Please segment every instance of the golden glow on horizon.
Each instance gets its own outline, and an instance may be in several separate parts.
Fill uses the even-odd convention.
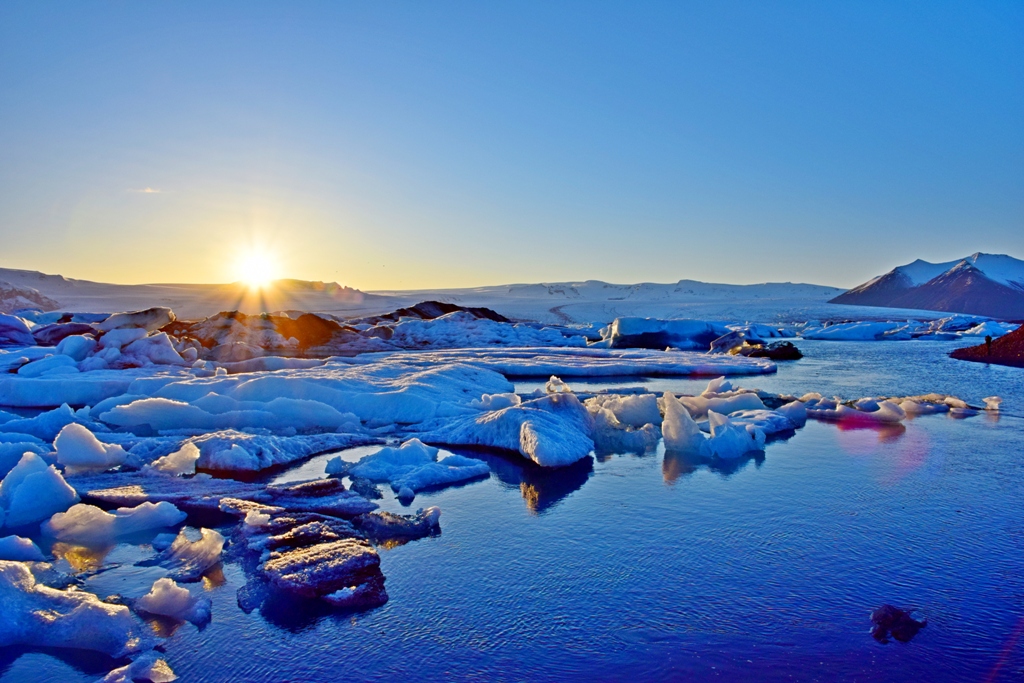
[[[251,248],[240,253],[235,263],[235,279],[244,283],[251,289],[257,290],[265,288],[280,276],[278,262],[273,254],[263,248]]]

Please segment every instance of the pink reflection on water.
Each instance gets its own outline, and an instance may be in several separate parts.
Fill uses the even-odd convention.
[[[873,457],[872,464],[877,470],[877,479],[883,486],[893,486],[920,469],[927,463],[932,449],[932,445],[925,432],[914,428],[909,429],[902,423],[884,424],[844,421],[836,424],[839,433],[838,442],[844,452],[853,457]]]

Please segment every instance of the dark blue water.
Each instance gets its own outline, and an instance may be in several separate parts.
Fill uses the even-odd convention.
[[[789,440],[770,444],[765,455],[725,472],[656,454],[587,460],[566,471],[548,472],[489,455],[495,473],[489,480],[418,497],[412,506],[441,505],[443,534],[380,552],[391,601],[380,609],[357,615],[240,612],[234,593],[244,581],[238,566],[225,565],[223,580],[205,584],[214,602],[213,623],[202,631],[186,623],[166,641],[167,659],[184,681],[453,680],[685,680],[1008,681],[1024,678],[1024,421],[1020,417],[1024,370],[956,363],[943,357],[950,344],[927,342],[857,343],[803,342],[808,358],[746,383],[770,390],[856,396],[944,391],[975,402],[990,394],[1004,395],[1006,412],[998,419],[983,415],[963,420],[933,415],[881,430],[849,429],[813,422]],[[0,660],[0,681],[94,680],[104,663],[62,662],[51,653],[9,653]],[[869,636],[869,612],[885,602],[916,609],[929,623],[911,643],[879,644]],[[154,578],[125,564],[90,580],[89,587],[100,594],[142,594]],[[641,383],[655,390],[695,391],[705,384],[663,379]],[[139,549],[120,546],[107,558],[129,557]],[[389,497],[385,508],[402,509]]]

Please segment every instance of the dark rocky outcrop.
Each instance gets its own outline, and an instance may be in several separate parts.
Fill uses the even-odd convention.
[[[1016,330],[997,339],[992,340],[990,348],[986,342],[976,346],[957,349],[949,353],[951,357],[960,360],[989,363],[1017,367],[1024,367],[1024,325]]]
[[[762,345],[743,346],[737,354],[750,357],[762,357],[777,361],[797,360],[803,357],[802,353],[795,345],[788,341],[780,341]]]
[[[411,307],[398,309],[390,313],[347,321],[353,324],[367,324],[376,325],[386,322],[395,322],[404,317],[424,319],[434,319],[458,311],[466,312],[478,318],[507,323],[512,321],[490,309],[482,307],[465,307],[449,303],[434,301],[425,301]]]

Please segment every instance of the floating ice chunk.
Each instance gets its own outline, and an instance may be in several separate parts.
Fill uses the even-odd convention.
[[[732,396],[724,396],[720,395],[709,398],[705,396],[683,396],[678,399],[694,418],[702,418],[712,411],[722,414],[728,414],[742,410],[764,410],[765,406],[756,393],[748,392],[730,392]]]
[[[806,423],[808,417],[807,408],[803,402],[797,400],[785,404],[775,410],[786,417],[793,424],[794,428],[802,428]]]
[[[807,403],[807,409],[808,415],[817,419],[868,424],[881,424],[898,423],[905,419],[907,414],[900,405],[886,400],[862,399],[857,407],[824,399],[815,403]]]
[[[140,328],[147,332],[153,332],[170,323],[175,321],[175,316],[171,309],[164,307],[153,307],[142,311],[118,313],[113,314],[97,325],[99,331],[108,332],[121,328]]]
[[[418,510],[415,515],[398,515],[390,512],[376,511],[357,516],[353,521],[354,525],[377,543],[398,539],[418,539],[429,535],[438,531],[441,511],[437,506]]]
[[[146,359],[155,364],[176,365],[185,365],[185,360],[178,354],[166,333],[157,333],[137,340],[125,346],[120,350],[124,354]]]
[[[113,543],[117,538],[142,531],[174,526],[184,521],[187,516],[175,506],[168,502],[163,501],[156,503],[144,503],[132,508],[119,508],[110,513],[92,505],[78,504],[73,506],[65,512],[55,514],[42,528],[44,533],[62,541],[95,546]]]
[[[707,440],[683,404],[671,393],[665,392],[662,398],[662,405],[665,414],[662,424],[662,430],[666,451],[693,455],[703,457],[710,455],[710,451]]]
[[[181,448],[172,453],[154,460],[149,467],[155,470],[176,476],[191,475],[195,474],[196,463],[200,457],[200,449],[190,442],[186,442]]]
[[[379,570],[380,558],[376,551],[364,539],[344,538],[330,543],[319,543],[306,547],[273,551],[263,566],[264,574],[276,588],[305,597],[320,597],[334,595],[332,601],[345,606],[357,602],[356,595],[362,585],[366,583],[365,591],[373,591],[375,595],[384,594],[372,599],[380,604],[387,599],[383,589],[383,579]]]
[[[595,445],[595,451],[600,454],[613,453],[644,453],[655,448],[661,437],[661,433],[659,427],[649,423],[637,428],[622,424],[609,409],[599,406],[587,405],[594,421],[591,436]]]
[[[944,403],[933,403],[920,401],[916,398],[908,398],[898,402],[898,404],[905,414],[914,416],[948,412],[951,408]]]
[[[708,416],[711,432],[711,437],[707,442],[710,453],[714,456],[724,460],[738,458],[749,452],[763,450],[765,441],[765,435],[763,431],[754,427],[748,429],[741,425],[733,424],[729,418],[713,411],[709,411]]]
[[[730,381],[727,380],[725,376],[721,376],[710,381],[709,382],[706,388],[701,395],[706,397],[732,391],[733,387]]]
[[[204,597],[193,597],[188,589],[180,586],[171,578],[164,577],[157,580],[152,586],[150,592],[135,601],[135,608],[151,614],[170,617],[182,621],[188,621],[198,625],[206,623],[210,620],[211,606],[211,599]]]
[[[555,393],[525,402],[521,405],[466,418],[450,420],[423,436],[426,441],[456,445],[479,445],[515,451],[544,467],[559,467],[571,464],[587,456],[595,447],[590,435],[594,422],[587,410],[573,393]]]
[[[65,467],[66,474],[71,476],[81,473],[95,471],[103,471],[124,464],[128,455],[121,446],[114,444],[102,444],[89,429],[78,423],[71,423],[64,427],[53,442],[57,453],[57,462]]]
[[[56,349],[57,353],[71,358],[75,361],[81,362],[91,353],[97,348],[97,341],[92,336],[82,335],[72,335],[66,337],[57,344]]]
[[[219,532],[204,527],[200,531],[200,539],[192,542],[187,536],[183,528],[170,547],[162,553],[159,559],[160,565],[171,570],[170,577],[179,581],[198,581],[205,572],[220,561],[225,539]]]
[[[664,320],[649,318],[628,317],[615,319],[609,327],[602,330],[602,335],[606,340],[610,348],[638,348],[659,349],[671,348],[707,350],[713,340],[729,332],[724,325],[698,320],[687,319],[677,320]]]
[[[78,590],[60,591],[38,584],[26,563],[0,561],[0,603],[3,607],[3,617],[0,621],[0,647],[15,645],[87,649],[102,652],[113,657],[118,657],[152,647],[152,638],[146,634],[147,629],[131,613],[127,607],[103,602],[93,594]]]
[[[15,527],[39,522],[67,509],[79,500],[77,493],[67,483],[58,471],[35,453],[25,453],[17,464],[0,482],[0,507],[5,511],[4,524],[8,527]]]
[[[339,457],[331,459],[326,469],[329,474],[347,473],[351,476],[375,482],[389,482],[396,493],[408,488],[411,494],[426,488],[437,487],[489,475],[490,467],[482,461],[456,455],[450,455],[438,461],[439,449],[425,445],[419,439],[413,438],[397,448],[389,447],[367,456],[354,463],[346,463]],[[412,498],[410,494],[399,497]]]
[[[502,393],[500,394],[485,394],[470,403],[471,407],[487,411],[499,410],[505,408],[520,405],[521,399],[516,393]]]
[[[794,430],[799,426],[779,410],[775,411],[769,410],[747,410],[745,411],[737,411],[729,414],[729,419],[733,424],[744,427],[750,432],[752,427],[762,432],[766,437],[771,435]]]
[[[34,542],[29,539],[18,536],[7,536],[0,539],[0,560],[28,562],[37,561],[41,562],[46,559],[39,548]]]
[[[133,683],[137,681],[147,681],[151,683],[170,683],[178,678],[165,660],[161,659],[157,652],[153,651],[140,655],[130,664],[113,670],[97,683]]]
[[[997,338],[1017,329],[1019,325],[1011,323],[1003,323],[992,321],[986,321],[959,333],[963,336],[990,336]]]
[[[18,369],[17,373],[19,377],[29,378],[54,375],[55,374],[74,374],[79,372],[75,359],[67,355],[55,354],[23,365]]]
[[[597,407],[605,408],[622,424],[632,427],[640,428],[648,424],[659,425],[662,418],[658,405],[657,397],[653,394],[640,394],[636,395],[600,395],[592,397],[585,402],[587,409],[594,413]]]

